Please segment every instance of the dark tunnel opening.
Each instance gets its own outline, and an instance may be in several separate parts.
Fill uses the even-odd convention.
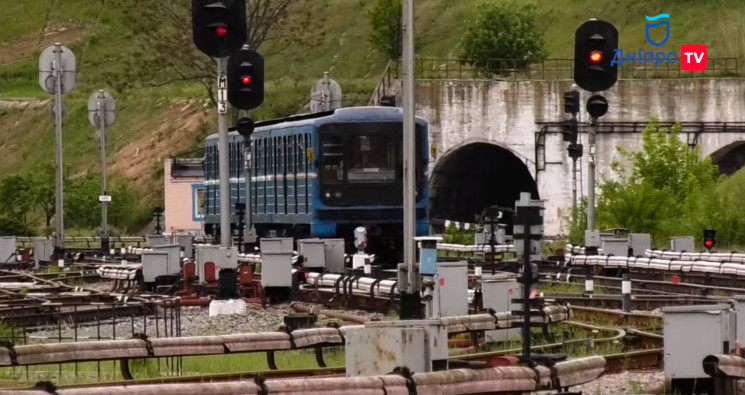
[[[718,165],[720,173],[730,176],[732,175],[745,166],[745,142],[737,142],[720,149],[710,156],[714,164]]]
[[[530,192],[532,199],[539,199],[537,185],[525,163],[510,151],[496,145],[485,143],[474,143],[463,146],[442,159],[434,169],[430,182],[431,193],[430,208],[430,217],[435,233],[443,233],[445,220],[474,223],[485,208],[494,205],[513,209],[521,192]],[[500,222],[507,225],[506,233],[512,235],[512,215],[506,214]]]

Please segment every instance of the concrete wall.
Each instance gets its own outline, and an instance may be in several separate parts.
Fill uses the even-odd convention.
[[[573,81],[449,81],[419,80],[416,93],[417,114],[430,121],[430,140],[437,145],[438,157],[435,163],[458,147],[473,142],[489,142],[507,148],[521,158],[535,178],[535,133],[541,129],[535,122],[564,120],[563,93],[572,88]],[[745,79],[682,79],[677,80],[621,80],[614,88],[604,93],[610,104],[609,112],[600,122],[645,122],[654,116],[663,121],[720,122],[745,122]],[[546,168],[537,175],[540,197],[546,200],[546,234],[552,236],[564,233],[562,219],[566,216],[571,205],[571,162],[560,134],[551,134],[546,137]],[[629,150],[639,150],[641,146],[640,134],[598,134],[597,145],[598,178],[610,175],[610,163],[620,157],[615,147],[622,146]],[[703,155],[710,155],[719,149],[744,139],[745,133],[703,134],[699,140]],[[586,135],[582,135],[585,152],[583,174],[586,180],[588,144]],[[585,103],[589,95],[583,92],[580,100]],[[580,121],[588,119],[588,114],[581,113]]]
[[[173,177],[171,173],[171,159],[166,159],[164,167],[164,190],[165,204],[164,211],[165,223],[164,232],[170,233],[183,232],[201,232],[202,228],[202,222],[194,219],[194,214],[195,196],[194,189],[203,184],[204,179],[195,177]]]

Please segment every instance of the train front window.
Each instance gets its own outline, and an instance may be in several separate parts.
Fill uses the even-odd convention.
[[[348,167],[348,183],[390,183],[395,182],[396,167],[400,165],[399,156],[401,142],[396,141],[392,135],[378,134],[364,135],[354,136],[351,141],[350,158],[351,160]]]
[[[358,123],[341,123],[324,125],[319,128],[320,142],[319,164],[320,182],[325,185],[360,184],[382,184],[389,185],[402,182],[403,172],[402,123],[384,122],[360,122]],[[421,147],[424,129],[417,125],[417,161],[421,160]],[[418,172],[421,173],[421,167],[418,163]],[[417,179],[421,178],[423,174],[418,174]]]

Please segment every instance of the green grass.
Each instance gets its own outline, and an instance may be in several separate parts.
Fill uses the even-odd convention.
[[[183,376],[228,373],[239,373],[268,370],[269,369],[264,352],[263,353],[242,354],[196,357],[183,357],[179,363],[176,358],[148,359],[134,360],[130,361],[130,369],[135,379],[149,379],[179,375]],[[98,363],[94,362],[74,364],[75,363],[11,368],[0,368],[0,387],[13,387],[48,380],[60,385],[78,383],[116,381],[123,380],[118,360]],[[275,353],[275,359],[278,369],[299,369],[317,367],[313,351],[299,350],[301,351],[284,351]],[[324,358],[328,367],[344,366],[345,361],[343,348],[329,348],[324,350]]]

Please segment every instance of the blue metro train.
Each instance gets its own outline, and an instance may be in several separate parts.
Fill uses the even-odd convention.
[[[402,146],[403,110],[395,107],[348,107],[331,111],[259,122],[251,138],[251,202],[245,206],[251,210],[253,222],[259,238],[271,235],[299,238],[313,237],[346,239],[348,252],[354,251],[353,232],[356,227],[365,226],[368,236],[368,252],[390,259],[400,261],[403,242],[403,153]],[[204,161],[205,179],[204,219],[205,233],[218,239],[220,232],[218,134],[207,136]],[[429,158],[427,121],[416,118],[416,235],[429,235],[428,205],[429,195],[427,172]],[[246,203],[246,188],[244,138],[234,129],[229,134],[231,201],[231,229],[237,231],[236,202]]]

